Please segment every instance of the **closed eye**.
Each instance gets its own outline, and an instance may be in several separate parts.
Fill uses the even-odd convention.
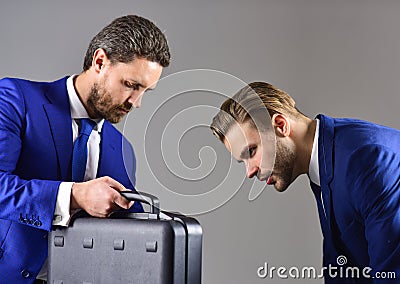
[[[125,87],[135,90],[139,90],[139,89],[141,85],[137,83],[134,83],[134,84],[127,81],[124,82]]]
[[[250,147],[248,151],[249,156],[250,158],[253,157],[256,151],[256,147],[254,146],[255,147]]]
[[[244,148],[240,155],[240,160],[244,160],[252,158],[255,154],[256,152],[257,146],[250,146],[245,148]]]

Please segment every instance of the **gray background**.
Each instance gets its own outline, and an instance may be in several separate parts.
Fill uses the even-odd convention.
[[[303,112],[312,117],[319,113],[340,117],[356,117],[398,128],[400,48],[400,2],[394,0],[368,1],[319,1],[307,0],[243,1],[0,1],[0,77],[13,76],[46,81],[54,80],[68,74],[80,72],[85,50],[92,36],[115,17],[131,13],[139,14],[152,20],[165,32],[169,41],[173,58],[172,65],[164,71],[163,77],[181,71],[200,68],[224,71],[246,82],[258,80],[270,82],[292,95]],[[310,266],[321,267],[321,236],[315,205],[305,177],[301,177],[282,195],[268,187],[255,201],[248,202],[250,181],[244,179],[244,185],[229,201],[215,209],[197,216],[204,230],[203,283],[322,283],[322,280],[258,279],[256,274],[257,268],[267,261],[270,266]],[[218,185],[220,191],[234,193],[241,185],[244,168],[232,163],[225,149],[212,137],[205,125],[211,119],[210,115],[224,98],[221,94],[205,91],[190,91],[191,84],[186,88],[188,92],[172,93],[166,84],[160,83],[158,90],[144,99],[142,107],[127,118],[124,131],[136,148],[138,163],[138,188],[150,192],[156,192],[167,188],[180,194],[207,193]],[[182,163],[190,169],[206,167],[205,173],[194,174],[194,178],[166,171],[160,155],[161,131],[168,121],[172,121],[164,135],[170,139],[163,142],[168,151],[179,154]],[[161,206],[170,210],[188,212],[182,201],[174,202],[174,198],[163,198]],[[175,120],[172,116],[197,105],[202,107],[192,114],[191,120],[184,116]],[[209,86],[216,77],[200,76],[205,89],[215,90]],[[170,87],[188,82],[175,77],[167,77]],[[161,105],[168,97],[173,99]],[[174,136],[181,137],[176,144]],[[188,203],[195,202],[187,196]],[[206,200],[200,206],[207,207]],[[171,164],[177,163],[172,156]],[[148,125],[149,117],[154,123]]]

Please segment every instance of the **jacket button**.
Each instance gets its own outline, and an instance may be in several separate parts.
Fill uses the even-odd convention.
[[[21,273],[22,277],[27,278],[29,278],[31,274],[30,273],[28,270],[25,269],[21,271]]]

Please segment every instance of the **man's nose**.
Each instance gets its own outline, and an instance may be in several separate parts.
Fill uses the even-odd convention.
[[[144,92],[144,91],[142,92],[133,94],[130,98],[129,101],[132,105],[135,108],[139,108],[141,105],[142,99]]]
[[[256,174],[257,176],[257,174],[259,170],[257,166],[248,165],[246,171],[247,177],[249,178],[253,178]]]

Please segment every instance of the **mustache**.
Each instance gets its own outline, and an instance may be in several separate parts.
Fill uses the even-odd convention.
[[[132,110],[133,106],[134,105],[128,102],[127,102],[123,103],[123,104],[119,106],[119,108],[127,112],[130,112]]]

